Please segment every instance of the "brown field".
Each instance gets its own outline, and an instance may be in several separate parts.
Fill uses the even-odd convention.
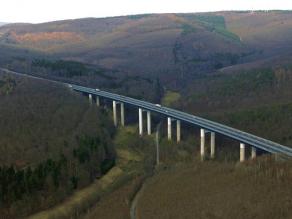
[[[258,47],[263,46],[269,47],[276,44],[280,45],[281,43],[285,44],[292,39],[290,37],[292,32],[291,28],[292,22],[292,13],[283,13],[273,12],[265,13],[267,12],[245,13],[240,14],[238,13],[231,13],[233,12],[224,14],[226,21],[227,27],[232,31],[241,37],[244,42],[247,42]]]
[[[292,191],[291,187],[292,173],[292,168],[291,163],[275,163],[271,158],[261,158],[255,162],[248,162],[246,165],[214,162],[195,162],[188,165],[184,165],[162,172],[154,177],[146,186],[142,196],[138,202],[137,213],[139,219],[157,218],[161,219],[182,218],[237,218],[237,219],[256,218],[268,219],[269,218],[292,218]]]
[[[50,32],[34,33],[28,33],[20,35],[21,34],[15,34],[17,33],[13,32],[11,34],[15,39],[18,43],[25,42],[34,42],[34,43],[42,41],[67,41],[65,40],[79,41],[82,39],[80,35],[69,32],[54,32],[48,33]]]

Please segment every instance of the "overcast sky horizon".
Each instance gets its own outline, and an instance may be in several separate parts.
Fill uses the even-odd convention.
[[[0,3],[1,7],[0,20],[2,22],[23,22],[38,23],[58,20],[71,19],[90,17],[107,17],[138,14],[159,13],[182,13],[219,11],[242,10],[292,10],[292,0],[208,0],[199,1],[191,0],[108,0],[104,1],[88,0],[52,0],[48,1],[32,0],[21,1],[17,0],[4,1]]]

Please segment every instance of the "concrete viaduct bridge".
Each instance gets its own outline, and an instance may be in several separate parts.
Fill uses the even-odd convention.
[[[245,149],[247,145],[251,147],[251,157],[252,159],[256,158],[257,150],[258,149],[274,154],[289,158],[292,157],[292,148],[287,147],[268,140],[224,125],[186,113],[159,105],[144,101],[96,89],[89,88],[81,86],[68,84],[69,87],[75,91],[88,95],[90,103],[93,103],[93,99],[95,99],[98,106],[100,105],[100,98],[103,98],[111,100],[113,105],[113,118],[115,126],[117,126],[117,105],[120,105],[121,126],[125,126],[125,104],[134,106],[138,108],[139,118],[139,134],[143,136],[143,112],[146,112],[147,118],[147,134],[151,135],[151,113],[157,113],[167,117],[167,136],[170,141],[172,138],[172,122],[176,122],[176,141],[181,142],[181,122],[191,124],[200,127],[200,138],[201,136],[200,151],[201,158],[203,161],[206,155],[205,145],[206,134],[210,132],[210,157],[215,158],[215,137],[216,133],[223,135],[238,141],[240,149],[240,162],[242,162],[246,159]]]
[[[111,100],[113,104],[113,117],[115,126],[117,126],[117,104],[120,104],[121,116],[121,125],[125,126],[125,112],[124,108],[125,104],[131,105],[138,108],[139,118],[139,134],[143,136],[143,112],[147,111],[147,134],[151,135],[151,114],[152,112],[167,116],[167,121],[168,129],[167,127],[168,139],[172,140],[172,121],[176,122],[176,137],[177,142],[181,142],[181,121],[201,128],[200,134],[201,138],[200,153],[203,160],[205,157],[205,144],[206,134],[210,132],[210,144],[211,148],[209,157],[214,158],[215,154],[215,134],[217,133],[238,141],[240,148],[240,161],[242,162],[246,159],[245,149],[247,145],[251,147],[251,158],[255,158],[257,153],[257,149],[261,150],[287,158],[292,158],[292,148],[288,147],[254,135],[229,127],[225,125],[195,116],[187,113],[148,102],[96,89],[70,84],[63,82],[37,76],[17,72],[2,68],[0,70],[6,73],[42,80],[63,84],[69,87],[73,90],[87,95],[91,104],[94,96],[98,107],[100,104],[100,98],[103,98]]]

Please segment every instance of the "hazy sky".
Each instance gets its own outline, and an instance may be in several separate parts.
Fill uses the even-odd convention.
[[[200,1],[194,0],[0,0],[0,21],[9,22],[29,22],[36,23],[56,20],[87,17],[102,17],[123,15],[147,13],[197,12],[225,10],[236,10],[279,9],[283,9],[288,10],[292,9],[292,0],[198,0]]]

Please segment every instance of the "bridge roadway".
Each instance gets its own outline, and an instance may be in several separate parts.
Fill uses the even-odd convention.
[[[187,123],[196,125],[207,130],[227,136],[240,142],[247,144],[251,146],[271,153],[276,154],[292,157],[292,148],[290,148],[263,138],[232,128],[222,124],[205,119],[183,112],[173,109],[148,102],[116,94],[108,92],[85,87],[76,85],[69,85],[72,89],[76,91],[101,97],[109,99],[131,105],[147,110],[161,114],[171,118],[183,121]]]

